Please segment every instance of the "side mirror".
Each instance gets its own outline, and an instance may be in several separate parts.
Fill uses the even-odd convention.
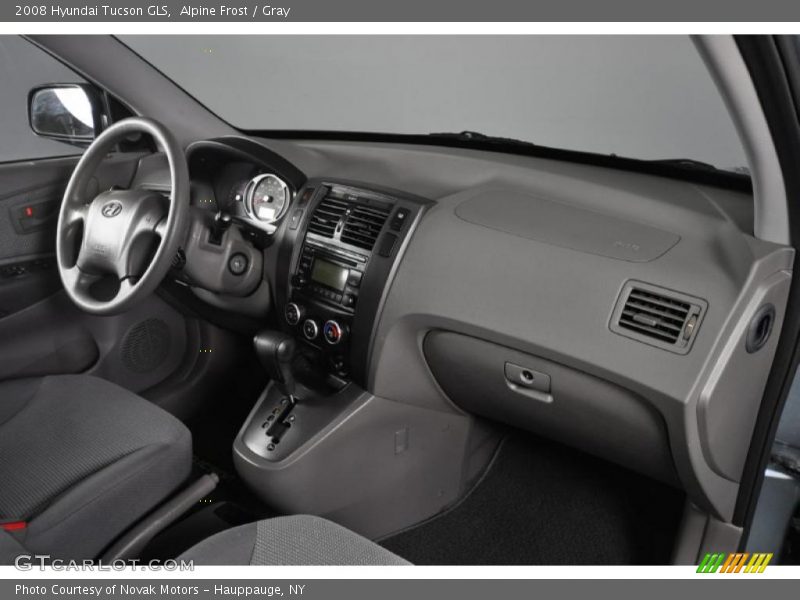
[[[75,84],[55,84],[34,88],[29,94],[29,123],[33,131],[40,136],[79,145],[88,145],[101,130],[101,96],[90,86]]]

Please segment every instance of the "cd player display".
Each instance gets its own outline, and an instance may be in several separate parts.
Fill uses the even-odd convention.
[[[318,283],[339,291],[343,291],[348,280],[349,270],[326,260],[316,258],[314,261],[311,274],[311,281]]]

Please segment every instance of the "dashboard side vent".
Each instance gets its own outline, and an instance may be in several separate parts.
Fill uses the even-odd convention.
[[[389,215],[391,207],[383,208],[358,204],[352,206],[352,210],[344,225],[341,236],[341,241],[366,250],[372,250]]]
[[[704,300],[641,282],[631,281],[626,283],[618,300],[611,322],[611,330],[622,335],[681,354],[688,353],[708,304]]]
[[[308,231],[327,238],[333,238],[337,226],[341,218],[346,212],[348,205],[345,201],[335,198],[329,196],[323,199],[315,209],[311,217],[308,227]]]

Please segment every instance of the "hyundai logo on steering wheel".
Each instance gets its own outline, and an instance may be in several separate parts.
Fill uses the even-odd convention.
[[[107,203],[102,207],[101,211],[102,215],[108,218],[112,218],[118,215],[122,210],[122,204],[116,201],[112,201]]]

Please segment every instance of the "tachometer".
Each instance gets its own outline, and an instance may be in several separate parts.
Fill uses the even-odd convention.
[[[276,223],[284,214],[288,208],[291,197],[290,191],[286,183],[273,174],[263,174],[255,177],[247,186],[247,196],[245,200],[245,209],[250,217],[264,224]]]

